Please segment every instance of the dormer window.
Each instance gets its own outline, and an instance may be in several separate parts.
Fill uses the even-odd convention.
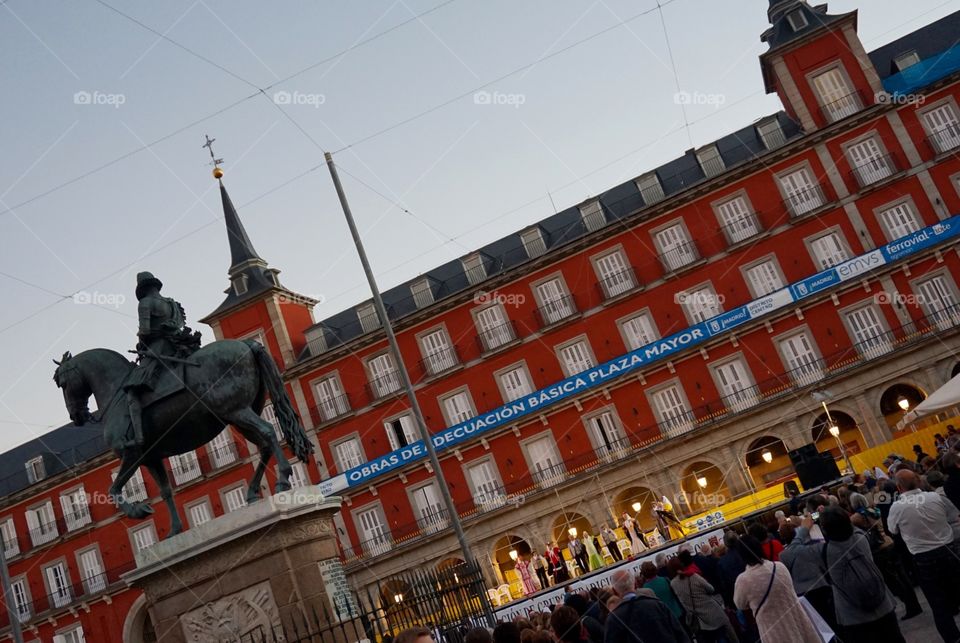
[[[546,253],[547,248],[540,228],[536,227],[525,231],[520,234],[522,243],[528,257],[533,258],[538,257]]]
[[[239,296],[244,295],[248,290],[248,284],[247,275],[243,274],[238,275],[232,279],[232,286],[235,294]]]
[[[809,23],[803,9],[797,9],[787,15],[787,20],[793,32],[798,32],[809,25]]]
[[[434,302],[434,297],[429,279],[422,279],[410,284],[410,289],[416,308],[419,309],[428,306]]]
[[[271,284],[275,286],[279,286],[278,276],[274,270],[269,270],[265,272],[266,277]]]
[[[914,65],[920,62],[919,54],[914,50],[900,54],[894,58],[894,63],[898,71],[902,71],[913,65]]]
[[[663,188],[657,175],[654,171],[638,178],[636,182],[642,196],[644,204],[651,205],[665,199],[665,194]]]
[[[590,203],[580,206],[581,217],[588,231],[595,231],[601,229],[606,224],[606,220],[599,199]]]
[[[785,144],[786,140],[781,126],[778,119],[773,118],[760,122],[756,127],[757,131],[766,149],[772,150]]]
[[[482,257],[478,252],[461,260],[468,281],[471,285],[475,285],[486,279],[486,269]]]
[[[319,328],[315,330],[306,332],[306,339],[310,354],[315,356],[327,351],[328,347],[325,334],[323,328]]]
[[[709,178],[717,175],[721,173],[726,169],[722,158],[720,155],[716,145],[709,145],[696,152],[697,159],[705,175]]]
[[[34,483],[41,481],[46,477],[45,465],[42,456],[38,456],[26,462],[25,465],[29,482]]]
[[[373,303],[368,303],[357,307],[356,312],[363,332],[370,332],[380,328],[381,322]]]

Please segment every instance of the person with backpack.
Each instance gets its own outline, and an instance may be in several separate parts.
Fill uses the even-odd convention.
[[[890,534],[900,534],[916,564],[920,587],[930,606],[937,630],[945,641],[954,642],[960,639],[960,633],[953,616],[960,606],[960,592],[957,585],[957,579],[960,574],[960,550],[954,540],[953,524],[957,521],[960,513],[950,500],[934,492],[921,491],[919,478],[913,471],[897,471],[896,482],[902,495],[891,505],[887,522]]]
[[[819,523],[826,542],[820,551],[833,593],[836,617],[840,630],[838,634],[845,643],[875,643],[881,641],[892,643],[905,643],[899,627],[895,609],[896,605],[880,571],[873,560],[870,544],[865,533],[854,529],[848,513],[840,507],[829,507],[820,512]]]

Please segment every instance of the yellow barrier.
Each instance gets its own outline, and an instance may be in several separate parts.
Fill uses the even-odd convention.
[[[895,453],[911,460],[915,458],[912,448],[914,444],[920,444],[926,454],[935,456],[934,435],[939,432],[946,437],[948,424],[960,427],[960,417],[948,419],[907,434],[878,446],[850,456],[851,463],[857,473],[862,473],[865,469],[881,466],[883,461],[888,455]],[[738,498],[709,511],[702,512],[684,521],[684,528],[690,533],[697,531],[697,520],[703,520],[705,524],[708,517],[720,512],[726,522],[764,508],[784,499],[782,483]],[[842,469],[846,464],[839,460],[838,464]],[[800,484],[795,477],[791,479]],[[713,520],[708,521],[715,524]]]

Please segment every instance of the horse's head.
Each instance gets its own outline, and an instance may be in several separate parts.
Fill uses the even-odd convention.
[[[91,414],[88,408],[88,401],[92,393],[92,389],[84,377],[69,350],[63,356],[60,361],[54,360],[57,365],[53,378],[57,386],[62,389],[66,407],[70,418],[76,426],[81,426],[91,419]]]

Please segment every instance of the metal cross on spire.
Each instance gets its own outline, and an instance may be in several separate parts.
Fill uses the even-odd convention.
[[[216,139],[212,138],[205,134],[205,144],[201,147],[207,148],[211,158],[211,164],[214,168],[213,172],[214,178],[219,179],[223,176],[223,170],[219,167],[223,162],[223,158],[216,158],[213,149],[213,144]]]

